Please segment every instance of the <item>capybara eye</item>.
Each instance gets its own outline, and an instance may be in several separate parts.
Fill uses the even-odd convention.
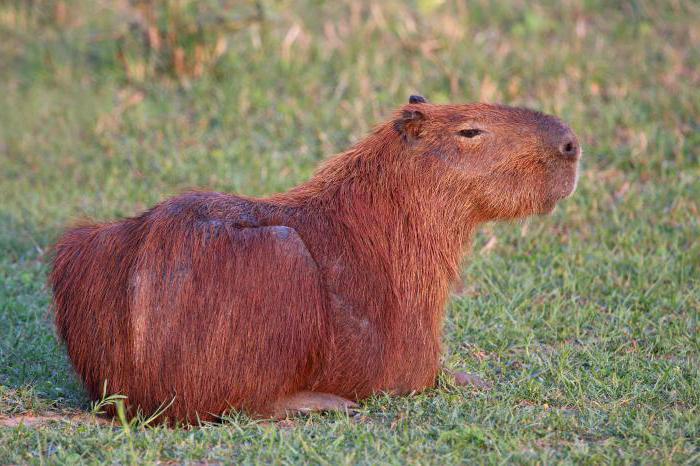
[[[483,130],[473,128],[471,129],[466,129],[459,131],[459,135],[464,137],[471,138],[475,137],[484,132]]]

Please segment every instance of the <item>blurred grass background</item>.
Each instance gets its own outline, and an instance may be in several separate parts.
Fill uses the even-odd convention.
[[[491,393],[472,393],[442,381],[439,389],[410,399],[371,399],[358,419],[315,415],[283,426],[259,424],[240,416],[198,431],[140,430],[130,437],[118,429],[64,422],[39,428],[0,428],[0,463],[93,461],[128,462],[137,457],[144,461],[418,462],[422,463],[558,461],[680,463],[700,462],[699,376],[700,250],[700,3],[693,1],[441,1],[325,2],[317,0],[246,1],[4,0],[0,2],[0,415],[85,410],[87,403],[53,334],[48,313],[44,252],[66,225],[84,216],[101,220],[136,214],[164,197],[192,187],[259,195],[284,190],[308,178],[319,162],[359,139],[414,92],[438,102],[488,101],[524,105],[561,116],[579,135],[585,148],[580,189],[551,216],[514,224],[484,226],[450,306],[446,330],[446,366],[478,372],[497,384]]]

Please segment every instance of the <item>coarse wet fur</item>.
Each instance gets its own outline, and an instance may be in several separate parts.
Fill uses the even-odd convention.
[[[479,223],[546,213],[575,189],[580,148],[573,132],[557,118],[526,109],[484,104],[434,105],[415,95],[408,104],[351,149],[326,161],[309,181],[282,194],[260,199],[223,193],[191,192],[167,200],[139,216],[111,223],[82,225],[68,231],[58,240],[50,281],[53,291],[56,324],[74,367],[93,399],[112,393],[126,394],[129,411],[149,413],[173,400],[165,415],[169,422],[191,423],[213,419],[232,407],[256,416],[276,416],[317,409],[344,409],[374,393],[408,394],[434,386],[438,374],[444,312],[450,284],[456,279],[461,259]]]

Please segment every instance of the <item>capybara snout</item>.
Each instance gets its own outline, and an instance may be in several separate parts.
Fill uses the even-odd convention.
[[[526,110],[532,114],[533,121],[538,121],[537,129],[541,137],[549,146],[552,156],[576,162],[581,154],[579,142],[577,136],[569,126],[558,118],[535,111]]]

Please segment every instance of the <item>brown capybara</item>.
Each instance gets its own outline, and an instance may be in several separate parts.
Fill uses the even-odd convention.
[[[213,419],[232,407],[257,416],[281,416],[290,412],[345,408],[374,393],[405,394],[434,386],[438,374],[444,313],[450,283],[458,276],[458,265],[479,223],[546,213],[575,189],[580,148],[575,134],[557,118],[527,109],[485,104],[435,105],[413,95],[408,104],[352,148],[326,161],[309,181],[281,194],[259,199],[223,193],[193,192],[171,198],[139,216],[111,223],[86,225],[67,231],[57,243],[51,276],[57,328],[77,372],[93,398],[99,398],[106,382],[106,394],[126,394],[129,411],[149,413],[172,401],[165,413],[169,421],[187,423]]]

